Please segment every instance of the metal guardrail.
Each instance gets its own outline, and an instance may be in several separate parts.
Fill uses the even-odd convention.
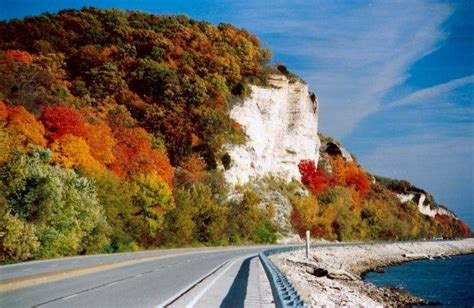
[[[259,253],[259,257],[263,266],[270,283],[276,307],[278,308],[289,307],[306,307],[305,303],[300,297],[298,293],[282,272],[272,263],[268,256],[275,254],[287,252],[301,249],[305,246],[293,246],[291,247],[276,248],[263,251]]]

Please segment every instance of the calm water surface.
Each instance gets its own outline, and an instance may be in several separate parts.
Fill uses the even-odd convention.
[[[371,272],[367,273],[364,279],[378,286],[395,286],[400,287],[415,295],[433,302],[439,302],[446,306],[459,306],[474,307],[474,254],[470,255],[452,257],[449,259],[423,260],[404,263],[400,265],[387,267],[384,273],[377,273]]]

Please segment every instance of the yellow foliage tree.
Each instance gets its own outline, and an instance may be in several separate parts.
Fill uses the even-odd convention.
[[[318,216],[320,209],[317,199],[312,195],[302,197],[294,197],[291,201],[293,207],[293,211],[291,217],[291,222],[298,232],[300,236],[303,236],[306,230],[312,230],[317,225],[318,221]]]
[[[53,162],[64,168],[79,169],[84,171],[88,174],[92,175],[105,172],[105,167],[92,156],[89,146],[84,139],[70,134],[66,134],[52,144],[51,147],[54,153]]]

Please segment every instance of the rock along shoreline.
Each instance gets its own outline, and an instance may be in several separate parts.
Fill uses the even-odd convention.
[[[348,244],[319,246],[311,249],[309,258],[306,259],[304,250],[300,250],[271,256],[271,259],[275,264],[288,278],[308,305],[317,307],[354,306],[370,307],[428,305],[432,304],[423,299],[416,297],[401,289],[395,288],[381,288],[362,280],[364,274],[369,271],[382,271],[384,267],[405,262],[422,259],[448,258],[453,255],[474,254],[474,239],[470,239],[446,241],[430,241],[387,243]]]

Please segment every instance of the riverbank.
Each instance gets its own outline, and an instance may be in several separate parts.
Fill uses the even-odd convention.
[[[425,300],[411,295],[402,290],[393,288],[380,288],[362,280],[363,273],[373,270],[382,270],[386,266],[419,259],[442,258],[449,258],[449,256],[474,253],[474,239],[451,241],[415,242],[399,243],[346,245],[318,247],[311,250],[309,259],[306,259],[304,251],[296,251],[272,256],[271,259],[282,272],[287,276],[306,303],[312,306],[376,306],[417,305],[428,304]]]

